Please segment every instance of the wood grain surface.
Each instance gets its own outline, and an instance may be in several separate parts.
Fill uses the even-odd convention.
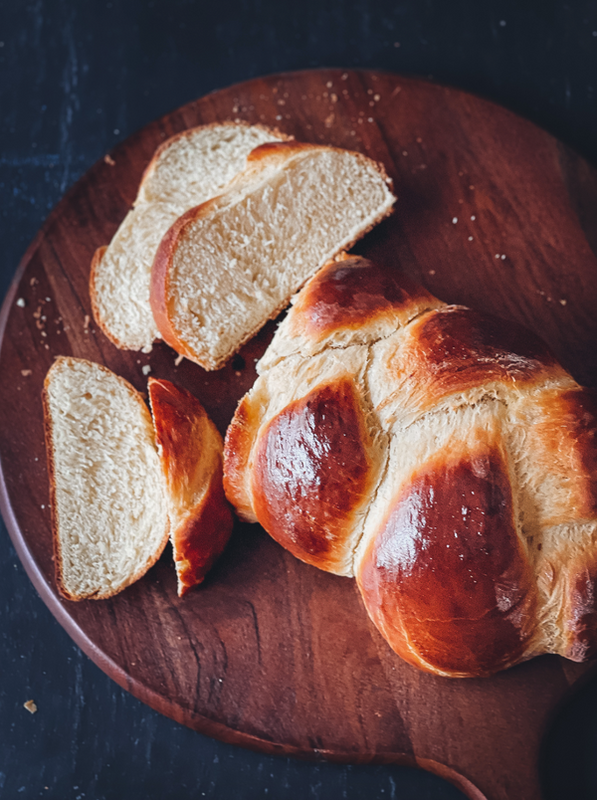
[[[176,366],[174,352],[161,343],[148,355],[117,350],[93,325],[87,287],[90,261],[95,248],[108,242],[133,201],[141,174],[158,144],[175,132],[202,123],[237,118],[276,126],[299,139],[356,149],[384,163],[399,197],[395,214],[367,236],[355,249],[415,278],[441,298],[519,321],[539,332],[581,384],[597,386],[597,258],[597,175],[585,162],[540,129],[492,104],[453,89],[386,74],[316,70],[258,79],[209,95],[142,129],[93,167],[57,206],[27,252],[2,311],[0,363],[2,510],[17,550],[44,601],[73,638],[102,669],[141,700],[182,723],[221,739],[265,752],[342,761],[415,763],[449,778],[470,797],[497,800],[540,797],[536,764],[541,732],[568,689],[592,668],[555,657],[541,657],[490,679],[448,680],[421,673],[399,660],[369,622],[353,582],[305,566],[280,548],[259,527],[238,525],[226,553],[203,586],[179,600],[170,551],[141,581],[109,601],[70,603],[59,598],[54,587],[41,397],[42,381],[55,355],[75,355],[103,363],[144,391],[147,383],[141,367],[150,365],[152,375],[175,381],[197,395],[223,433],[238,400],[255,379],[254,366],[275,328],[270,323],[225,369],[211,374],[186,361]]]

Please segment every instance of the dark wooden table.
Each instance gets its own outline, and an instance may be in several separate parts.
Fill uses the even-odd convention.
[[[319,66],[366,67],[422,75],[484,95],[537,122],[597,164],[597,6],[596,2],[543,3],[497,2],[403,2],[307,0],[290,8],[269,2],[206,3],[187,0],[53,1],[31,3],[2,1],[0,5],[0,102],[1,290],[4,295],[19,260],[47,214],[69,186],[114,144],[156,117],[214,89],[261,74]],[[77,649],[37,597],[2,527],[0,569],[0,798],[187,798],[407,798],[447,800],[462,795],[433,775],[402,767],[313,764],[264,756],[211,740],[158,715],[116,686]],[[546,798],[596,798],[597,790],[597,681],[593,680],[559,713],[545,739],[542,768]],[[39,710],[31,716],[22,704],[33,698]]]

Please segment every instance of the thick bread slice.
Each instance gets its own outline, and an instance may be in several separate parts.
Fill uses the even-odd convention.
[[[149,302],[151,266],[161,238],[180,215],[189,209],[218,194],[233,176],[244,168],[247,156],[252,149],[265,142],[287,138],[265,127],[234,123],[224,123],[203,126],[183,132],[166,141],[157,151],[144,174],[133,209],[127,215],[108,247],[98,248],[92,262],[90,281],[90,292],[94,317],[106,336],[117,346],[124,349],[149,350],[160,334],[153,319]]]
[[[158,559],[168,539],[168,511],[150,413],[141,396],[129,383],[102,366],[82,359],[59,357],[46,375],[43,394],[48,462],[50,478],[56,572],[58,588],[65,597],[72,600],[108,598],[117,593],[142,576]]]
[[[231,534],[233,523],[231,509],[224,495],[222,478],[223,468],[223,443],[222,438],[200,403],[191,393],[165,380],[149,379],[148,389],[161,463],[167,488],[171,525],[170,535],[178,580],[178,593],[180,597],[193,586],[202,582],[206,574],[222,552]]]
[[[180,353],[209,370],[218,368],[287,303],[302,284],[330,259],[353,243],[390,212],[395,201],[384,168],[360,154],[331,147],[288,142],[262,145],[249,155],[246,169],[230,182],[223,194],[187,212],[172,226],[160,244],[152,270],[151,303],[155,320],[165,341]]]

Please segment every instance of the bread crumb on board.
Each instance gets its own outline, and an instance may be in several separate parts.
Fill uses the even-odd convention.
[[[26,701],[22,706],[32,714],[36,713],[38,709],[36,703],[31,699]]]
[[[26,306],[26,302],[24,298],[21,297],[17,299],[16,304],[19,307],[23,308]]]
[[[149,365],[145,365],[142,367],[142,371],[143,375],[147,376],[151,371],[151,366]]]

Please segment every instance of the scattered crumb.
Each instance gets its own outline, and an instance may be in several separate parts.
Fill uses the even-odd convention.
[[[151,371],[151,366],[149,365],[144,365],[142,368],[142,372],[145,376],[149,374]]]
[[[435,275],[436,273],[437,272],[433,269],[430,269],[429,272],[430,275]]]
[[[17,298],[16,305],[22,308],[26,306],[26,301],[22,297],[18,299]]]
[[[401,87],[400,86],[396,86],[391,95],[391,97],[393,97],[401,91]]]
[[[28,710],[31,714],[35,714],[36,713],[38,709],[34,701],[32,699],[27,701],[23,704],[24,708]]]
[[[469,236],[468,239],[468,241],[473,241],[473,236]]]
[[[234,372],[235,376],[239,377],[242,374],[240,370],[239,372],[238,370]]]
[[[37,284],[38,283],[38,279],[34,277],[33,276],[30,280],[30,286],[33,286]]]
[[[331,101],[332,103],[336,103],[338,101],[338,97],[337,94],[333,93],[330,96]]]
[[[333,112],[326,117],[325,122],[325,126],[328,128],[332,126],[334,122],[335,116]]]
[[[375,102],[379,102],[381,98],[380,94],[375,94],[373,98]]]
[[[375,120],[371,117],[368,117],[368,120],[367,120],[369,123],[373,123],[374,121]]]
[[[475,189],[474,185],[469,185],[469,190],[473,190]]]
[[[495,258],[498,259],[500,258],[500,254],[495,254]]]
[[[32,374],[32,370],[30,369],[23,369],[25,370],[21,370],[21,374],[23,377],[27,377]]]
[[[423,140],[422,139],[421,137],[417,137],[416,140],[417,143],[420,144],[421,144]]]
[[[50,297],[46,297],[45,300],[47,302],[51,302],[51,298]]]
[[[474,221],[476,220],[476,216],[474,215],[472,215],[470,219],[472,220],[470,221]]]
[[[403,150],[402,153],[402,155],[406,157],[407,155],[408,157],[408,152],[405,150]]]
[[[43,511],[45,509],[45,505],[41,504],[43,505],[40,506]]]
[[[179,354],[174,361],[175,366],[178,367],[183,360],[184,358],[185,357],[181,354]]]
[[[108,153],[104,157],[104,162],[110,166],[114,166],[116,162],[114,160]]]
[[[84,330],[86,334],[88,331],[90,321],[90,317],[89,315],[85,315],[84,320]]]
[[[452,219],[452,223],[455,224],[459,223],[458,222],[458,218],[457,217],[453,217]]]
[[[341,77],[341,80],[346,81],[348,79],[348,75],[347,73],[343,73]]]
[[[506,255],[504,254],[501,255],[501,260],[505,260],[506,259]]]
[[[567,300],[565,299],[560,299],[560,301],[559,301],[562,306],[565,306],[567,304]]]

